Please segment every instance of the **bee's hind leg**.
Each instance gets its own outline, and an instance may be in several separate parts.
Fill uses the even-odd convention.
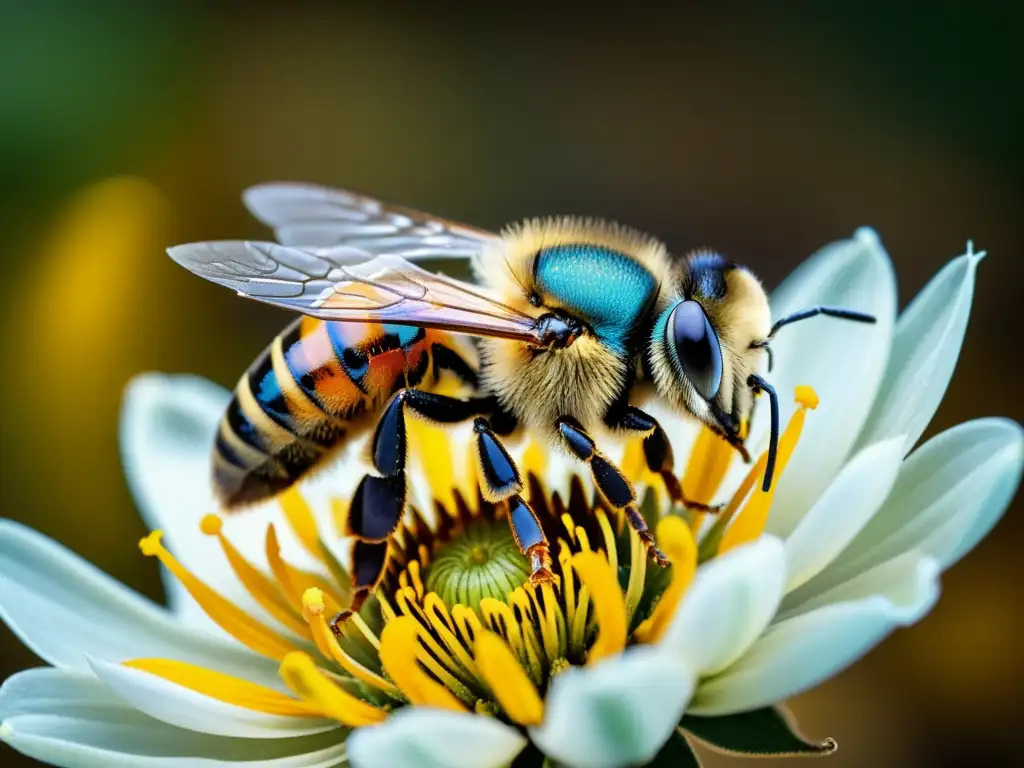
[[[636,495],[633,487],[622,471],[597,450],[595,442],[575,419],[568,417],[562,417],[556,421],[556,428],[572,454],[589,465],[594,481],[602,495],[611,507],[624,513],[628,521],[637,533],[644,544],[650,557],[663,566],[668,565],[668,561],[664,554],[657,548],[654,538],[636,506]]]
[[[682,504],[685,508],[699,512],[715,514],[722,510],[723,505],[711,505],[687,498],[680,482],[674,474],[674,457],[670,441],[663,428],[654,417],[633,406],[627,406],[613,419],[605,419],[608,426],[644,435],[643,448],[646,462],[649,470],[660,475],[671,499]]]

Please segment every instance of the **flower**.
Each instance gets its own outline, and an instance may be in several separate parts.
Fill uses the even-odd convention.
[[[774,385],[786,398],[776,484],[761,492],[767,415],[759,408],[748,430],[757,463],[748,467],[712,433],[659,412],[675,446],[676,472],[690,498],[727,505],[718,517],[671,510],[659,480],[647,473],[635,442],[616,457],[636,484],[671,568],[650,564],[635,533],[594,499],[587,473],[532,441],[515,451],[531,478],[530,498],[549,530],[560,581],[534,588],[523,583],[527,570],[496,507],[478,499],[467,463],[465,434],[416,423],[412,435],[411,506],[393,544],[393,565],[370,599],[331,631],[331,616],[347,605],[349,559],[338,533],[346,501],[365,469],[354,450],[331,472],[243,515],[216,516],[207,480],[210,443],[229,393],[194,377],[147,375],[132,382],[123,413],[124,460],[131,487],[153,532],[141,542],[142,552],[163,562],[170,608],[153,605],[38,533],[9,521],[0,521],[0,616],[50,667],[19,672],[0,688],[0,737],[22,752],[58,765],[156,765],[173,758],[275,766],[539,766],[545,755],[567,767],[694,763],[689,736],[727,749],[768,753],[829,751],[799,739],[773,705],[826,679],[859,658],[892,630],[921,619],[939,597],[938,575],[973,547],[995,525],[1021,480],[1024,440],[1019,425],[996,417],[961,424],[914,448],[944,393],[964,336],[980,255],[969,249],[940,272],[897,320],[892,267],[874,232],[863,228],[851,239],[829,245],[802,265],[772,297],[774,314],[817,304],[839,304],[875,314],[877,325],[856,327],[826,320],[794,327],[776,341]]]

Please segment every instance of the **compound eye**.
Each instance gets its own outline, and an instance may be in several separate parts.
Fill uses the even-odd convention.
[[[719,391],[722,375],[722,356],[720,342],[701,305],[692,299],[679,303],[672,312],[667,325],[668,341],[685,376],[702,396],[707,400],[713,399]]]

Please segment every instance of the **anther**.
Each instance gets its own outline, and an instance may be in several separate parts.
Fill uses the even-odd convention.
[[[210,513],[204,516],[200,522],[200,529],[205,535],[212,536],[216,536],[221,533],[223,526],[223,521],[218,515]]]
[[[303,606],[313,615],[319,615],[325,610],[324,597],[322,590],[316,587],[310,587],[305,590],[302,597]]]
[[[798,385],[795,389],[795,400],[797,404],[813,410],[818,407],[820,400],[815,390],[810,385]]]

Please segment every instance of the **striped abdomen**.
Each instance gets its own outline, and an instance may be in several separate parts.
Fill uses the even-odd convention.
[[[366,323],[335,323],[300,317],[278,336],[241,378],[219,427],[213,454],[213,479],[218,496],[227,508],[261,501],[289,487],[344,444],[347,436],[366,429],[391,395],[402,387],[418,385],[429,371],[433,348],[451,345],[451,336],[415,327]]]

